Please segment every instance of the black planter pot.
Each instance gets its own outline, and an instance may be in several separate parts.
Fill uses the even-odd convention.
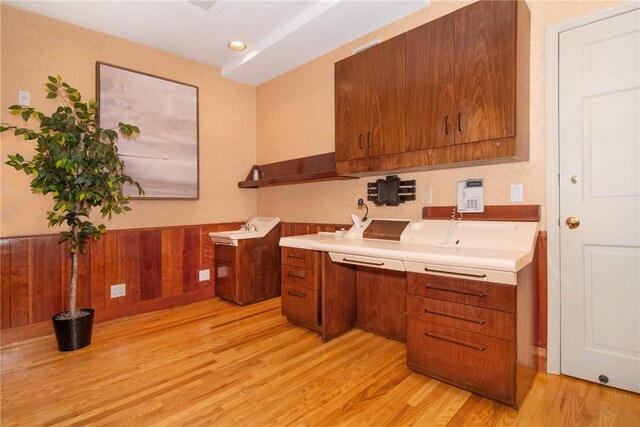
[[[64,352],[77,350],[87,346],[91,343],[92,328],[94,316],[94,309],[83,309],[81,310],[90,314],[74,319],[56,319],[60,313],[53,316],[52,321],[59,351]]]

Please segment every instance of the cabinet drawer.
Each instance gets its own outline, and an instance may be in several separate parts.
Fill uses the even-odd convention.
[[[478,307],[411,295],[407,296],[407,316],[443,326],[447,326],[497,338],[514,341],[515,335],[516,315],[512,313]]]
[[[504,285],[486,282],[462,279],[425,274],[407,273],[407,292],[410,294],[428,297],[441,300],[511,312],[516,312],[516,287],[511,285]]]
[[[411,318],[408,318],[407,358],[409,367],[434,377],[509,404],[515,404],[515,343],[508,341],[463,331]]]
[[[282,283],[282,314],[292,321],[310,327],[316,327],[320,325],[320,311],[318,294],[317,290],[310,289],[289,284],[290,283]]]
[[[236,258],[236,254],[237,248],[232,246],[219,245],[215,245],[215,259],[218,260],[225,261],[230,263],[234,263]]]
[[[281,275],[282,273],[282,283],[288,283],[293,285],[305,287],[311,289],[318,289],[318,274],[315,269],[306,269],[288,265],[282,265]]]
[[[319,260],[317,252],[309,250],[303,249],[285,247],[281,247],[281,254],[282,264],[309,269],[315,269],[318,264],[318,260]]]

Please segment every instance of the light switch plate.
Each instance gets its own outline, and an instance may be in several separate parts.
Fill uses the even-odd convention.
[[[510,197],[511,202],[523,202],[523,184],[511,184]]]
[[[203,270],[199,270],[199,281],[205,281],[210,280],[210,271],[209,269],[205,269]]]
[[[425,188],[421,188],[420,195],[421,204],[424,205],[428,205],[432,203],[432,192],[431,187],[423,187]]]

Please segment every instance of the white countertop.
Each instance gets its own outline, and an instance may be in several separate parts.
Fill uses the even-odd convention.
[[[517,222],[463,222],[452,225],[450,221],[435,220],[413,221],[403,233],[400,241],[391,241],[362,238],[362,229],[358,230],[351,229],[345,237],[338,237],[332,233],[321,233],[280,238],[280,246],[336,253],[380,258],[427,265],[468,269],[494,270],[498,272],[508,272],[515,273],[530,263],[533,258],[537,227],[537,223]],[[450,235],[447,247],[441,246]]]

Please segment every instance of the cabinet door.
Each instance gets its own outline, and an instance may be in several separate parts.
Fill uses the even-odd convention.
[[[336,112],[335,135],[335,143],[336,161],[339,162],[362,158],[366,156],[365,102],[366,80],[366,68],[365,51],[347,58],[335,64],[335,108]]]
[[[516,44],[516,31],[517,1],[480,1],[455,12],[455,73],[456,107],[456,143],[464,143],[515,136]]]
[[[455,22],[453,14],[449,14],[410,31],[406,35],[406,132],[408,151],[427,149],[454,144],[456,117],[454,111],[454,35]]]
[[[404,112],[405,100],[405,38],[403,34],[366,50],[367,70],[367,92],[366,101],[368,125],[365,137],[369,156],[377,156],[408,151],[406,147]]]

